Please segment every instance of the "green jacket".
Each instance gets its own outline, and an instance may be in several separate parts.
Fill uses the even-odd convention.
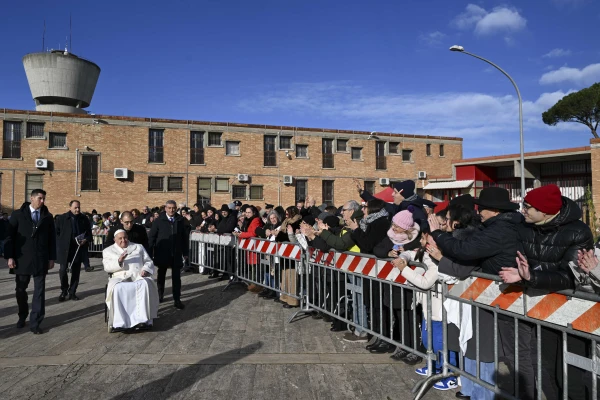
[[[324,229],[320,235],[320,237],[333,249],[339,251],[349,251],[360,252],[359,248],[356,245],[350,234],[351,230],[343,228],[338,236]]]

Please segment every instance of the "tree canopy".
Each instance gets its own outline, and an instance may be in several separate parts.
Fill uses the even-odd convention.
[[[582,124],[588,127],[595,138],[599,138],[597,133],[597,129],[600,118],[600,83],[595,83],[592,86],[570,94],[564,97],[548,110],[542,114],[543,123],[553,126],[560,122],[574,122]]]

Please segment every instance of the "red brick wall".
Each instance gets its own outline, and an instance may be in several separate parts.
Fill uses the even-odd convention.
[[[392,140],[400,142],[399,148],[413,149],[413,162],[402,162],[402,155],[388,155],[386,171],[375,171],[375,140],[367,140],[366,134],[346,133],[340,134],[299,128],[294,131],[283,130],[281,134],[294,135],[293,144],[308,144],[308,159],[296,159],[295,152],[291,150],[291,160],[286,157],[284,149],[277,151],[277,167],[263,167],[263,134],[277,134],[278,129],[260,129],[255,126],[233,128],[224,124],[211,126],[190,124],[186,126],[180,121],[147,122],[147,120],[117,117],[105,117],[98,123],[94,123],[91,117],[55,116],[32,112],[6,114],[6,120],[32,120],[45,122],[45,132],[66,132],[68,150],[48,149],[48,140],[25,139],[26,124],[22,124],[22,160],[0,159],[1,177],[0,200],[3,210],[8,211],[21,205],[25,198],[25,180],[27,174],[43,174],[43,187],[48,192],[47,203],[52,213],[66,212],[70,200],[77,198],[81,201],[83,210],[107,211],[117,209],[121,210],[159,205],[170,199],[190,205],[196,202],[197,177],[227,177],[239,184],[235,178],[238,173],[250,174],[252,185],[263,185],[264,199],[247,201],[262,206],[266,202],[285,206],[294,204],[295,186],[282,184],[283,174],[308,180],[308,191],[321,203],[322,179],[334,180],[334,199],[337,206],[349,199],[359,199],[351,178],[374,180],[384,177],[394,179],[416,179],[417,171],[424,170],[430,175],[448,175],[452,173],[451,160],[462,159],[462,141],[449,138],[410,137],[394,136]],[[225,156],[225,148],[205,148],[205,165],[189,165],[188,160],[190,130],[223,132],[222,139],[240,141],[240,157]],[[81,192],[81,172],[76,176],[77,148],[80,155],[88,151],[100,154],[99,191]],[[335,153],[335,169],[322,169],[321,138],[349,138],[348,147],[362,147],[362,161],[352,161],[350,153]],[[164,164],[148,164],[148,130],[151,125],[155,128],[164,128]],[[148,175],[173,176],[183,177],[183,192],[148,192]],[[113,177],[113,168],[129,168],[133,175],[133,180],[120,181]],[[218,206],[232,201],[231,193],[216,193],[212,192],[211,203]],[[48,171],[35,168],[35,158],[47,158],[53,166]],[[445,145],[445,157],[439,157],[439,143]],[[425,145],[431,143],[432,156],[426,157]],[[376,181],[376,191],[384,189]],[[418,187],[428,182],[419,180]],[[4,124],[0,118],[0,131]],[[381,140],[390,140],[382,135]]]

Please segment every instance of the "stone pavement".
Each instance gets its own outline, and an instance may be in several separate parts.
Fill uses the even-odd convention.
[[[28,328],[16,330],[17,315],[13,276],[9,274],[4,259],[0,263],[0,399],[235,399],[412,399],[410,391],[419,378],[412,367],[391,360],[388,355],[371,355],[364,348],[364,344],[350,344],[341,340],[342,334],[329,332],[329,324],[304,317],[288,325],[287,320],[293,312],[237,287],[221,292],[226,282],[216,282],[198,274],[183,274],[182,300],[187,306],[182,312],[173,307],[169,287],[152,331],[132,334],[108,333],[104,321],[104,292],[107,278],[98,259],[92,259],[95,271],[82,273],[78,294],[83,300],[58,303],[60,290],[57,265],[47,277],[45,335],[32,335]],[[453,399],[455,391],[441,392],[431,389],[425,399]]]

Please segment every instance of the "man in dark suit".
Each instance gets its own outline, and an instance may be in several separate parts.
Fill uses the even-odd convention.
[[[120,223],[110,228],[105,239],[104,248],[107,248],[114,244],[114,235],[117,230],[122,229],[127,232],[128,240],[131,242],[142,245],[149,254],[151,254],[148,242],[148,235],[146,229],[143,225],[135,224],[134,222],[133,213],[126,211],[121,214]]]
[[[183,218],[176,213],[177,209],[176,201],[168,200],[165,206],[165,212],[161,214],[153,223],[149,235],[150,254],[153,258],[155,264],[158,268],[158,274],[157,283],[159,294],[159,301],[163,302],[166,273],[169,267],[172,271],[172,279],[174,306],[179,309],[183,309],[184,306],[180,299],[181,291],[181,270],[183,266],[183,259],[188,259],[189,246],[188,237],[184,223]]]
[[[80,202],[76,200],[72,200],[69,204],[70,210],[66,213],[58,216],[56,222],[56,230],[58,250],[57,256],[57,260],[60,266],[59,273],[61,285],[61,293],[59,297],[59,301],[64,301],[68,295],[68,300],[80,300],[76,293],[79,281],[82,261],[87,251],[88,243],[92,241],[91,225],[87,217],[80,213]],[[71,282],[69,285],[69,279],[68,274],[69,262],[71,273]]]
[[[16,297],[19,309],[18,313],[19,317],[17,328],[23,328],[27,317],[29,313],[27,288],[32,276],[34,281],[34,289],[30,319],[30,329],[35,335],[44,333],[40,326],[45,314],[45,279],[49,269],[53,269],[56,258],[56,237],[54,221],[45,204],[46,192],[40,189],[34,189],[31,193],[30,202],[25,202],[20,209],[13,212],[9,221],[8,234],[5,244],[5,254],[11,274],[15,274],[16,288]]]

